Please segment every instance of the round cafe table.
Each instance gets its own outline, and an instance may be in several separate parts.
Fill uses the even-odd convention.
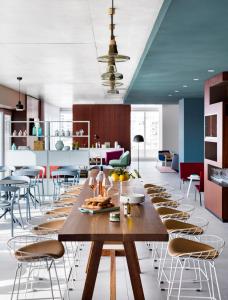
[[[22,185],[27,184],[27,181],[21,180],[15,180],[7,179],[3,179],[1,180],[0,181],[0,185]]]

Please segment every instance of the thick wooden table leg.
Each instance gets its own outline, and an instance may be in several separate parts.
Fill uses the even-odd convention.
[[[137,261],[138,268],[138,272],[141,273],[141,270],[138,257],[137,250],[136,249],[135,242],[133,242],[135,254],[137,258],[136,263]]]
[[[134,242],[123,242],[126,255],[127,262],[132,286],[134,297],[135,300],[145,300],[141,281],[138,264],[137,260],[138,260],[136,253]]]
[[[86,279],[82,297],[82,300],[88,300],[92,299],[97,275],[103,246],[104,242],[102,241],[94,241],[94,243],[92,245],[91,254]]]
[[[111,263],[110,268],[110,300],[116,300],[116,255],[115,250],[110,250]]]
[[[90,262],[92,250],[93,244],[95,242],[91,242],[89,254],[86,268],[86,273],[88,273],[88,270]]]

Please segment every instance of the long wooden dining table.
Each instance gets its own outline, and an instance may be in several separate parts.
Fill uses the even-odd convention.
[[[112,200],[114,204],[120,206],[120,222],[109,222],[109,212],[96,214],[87,214],[79,212],[79,207],[83,204],[85,199],[91,196],[91,191],[87,182],[86,182],[78,198],[77,202],[74,206],[63,227],[58,236],[59,240],[64,242],[71,241],[91,241],[92,243],[84,288],[82,296],[82,300],[88,300],[92,299],[101,256],[104,243],[109,242],[113,242],[122,243],[124,248],[132,287],[135,300],[145,300],[140,275],[140,271],[137,253],[135,243],[137,241],[145,242],[146,241],[168,241],[168,234],[165,227],[147,195],[144,203],[132,206],[130,218],[123,215],[123,206],[119,202],[119,196],[114,196]]]

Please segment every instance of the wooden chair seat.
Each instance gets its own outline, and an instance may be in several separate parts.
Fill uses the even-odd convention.
[[[182,233],[189,234],[200,235],[204,233],[204,232],[203,228],[200,227],[193,224],[173,219],[168,219],[163,221],[164,225],[165,225],[168,232],[169,233]]]
[[[61,230],[65,222],[65,219],[60,219],[62,220],[55,220],[47,222],[38,225],[34,227],[33,226],[32,232],[37,235],[41,235],[45,234],[56,233],[60,230]]]
[[[153,204],[162,206],[166,206],[175,207],[175,208],[179,206],[179,203],[176,201],[169,198],[158,197],[155,197],[151,198],[152,205]]]
[[[64,193],[64,195],[68,195],[77,196],[81,193],[81,188],[73,188],[75,189],[70,189],[70,190]]]
[[[161,186],[155,184],[147,183],[149,184],[144,184],[144,187],[145,189],[150,188],[160,188]]]
[[[145,190],[147,190],[147,194],[150,194],[148,195],[152,194],[164,192],[167,190],[163,187],[150,187]]]
[[[199,242],[187,239],[181,238],[177,238],[170,240],[170,241],[168,245],[168,252],[170,256],[175,257],[179,256],[184,257],[188,257],[204,259],[212,259],[217,258],[219,254],[217,250],[209,245]]]
[[[62,206],[69,205],[73,205],[77,202],[77,198],[65,198],[67,199],[62,199],[58,201],[55,202],[55,206]]]
[[[190,218],[190,214],[187,212],[186,212],[179,210],[173,208],[167,207],[162,206],[157,208],[156,209],[161,218],[177,218],[186,219]]]
[[[45,240],[47,241],[42,241],[35,243],[30,244],[20,248],[15,252],[15,256],[17,260],[22,261],[29,261],[41,259],[47,257],[49,257],[55,259],[61,258],[64,254],[64,247],[62,243],[56,240]]]
[[[62,208],[57,208],[50,211],[47,211],[46,214],[47,215],[51,217],[62,217],[67,216],[71,213],[72,209],[72,207],[60,207]]]

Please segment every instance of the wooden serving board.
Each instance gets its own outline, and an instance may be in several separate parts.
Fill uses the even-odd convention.
[[[116,211],[120,209],[120,207],[118,206],[113,206],[113,207],[98,209],[91,209],[80,207],[78,208],[80,212],[85,213],[95,214],[100,213],[107,212]]]

